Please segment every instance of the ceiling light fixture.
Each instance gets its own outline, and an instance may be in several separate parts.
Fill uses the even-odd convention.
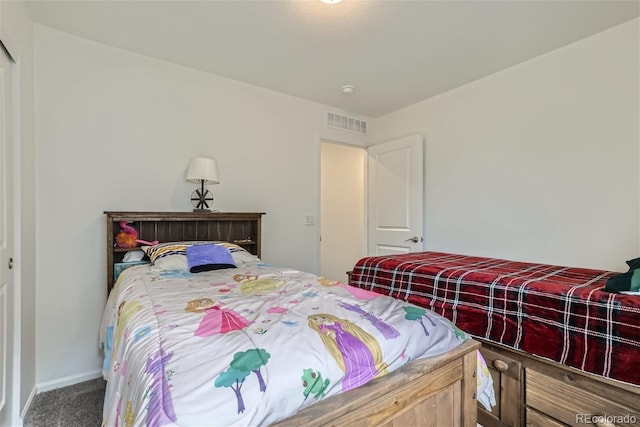
[[[355,86],[351,85],[343,85],[341,89],[343,94],[350,94],[354,92],[355,90]]]
[[[343,0],[320,0],[324,3],[329,4],[336,4],[341,2]]]

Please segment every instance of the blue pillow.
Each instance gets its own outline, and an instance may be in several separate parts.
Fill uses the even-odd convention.
[[[192,273],[221,269],[232,268],[236,268],[234,261],[228,248],[222,246],[211,244],[203,244],[201,245],[194,245],[186,248],[186,254],[189,271]]]

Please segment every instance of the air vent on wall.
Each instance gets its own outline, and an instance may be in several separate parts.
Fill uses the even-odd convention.
[[[357,133],[365,135],[367,134],[367,122],[362,120],[333,113],[329,112],[327,114],[327,126],[333,128]]]

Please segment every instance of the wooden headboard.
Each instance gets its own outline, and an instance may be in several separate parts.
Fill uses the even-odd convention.
[[[107,219],[107,234],[106,238],[107,252],[107,295],[112,289],[114,282],[114,265],[122,262],[125,253],[136,248],[123,249],[115,247],[115,237],[120,230],[119,221],[126,221],[139,232],[139,239],[150,241],[157,240],[161,242],[196,240],[207,240],[226,241],[238,244],[259,257],[261,256],[261,219],[264,213],[248,212],[120,212],[108,211],[104,212]]]

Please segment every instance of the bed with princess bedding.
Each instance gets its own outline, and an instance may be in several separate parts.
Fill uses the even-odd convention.
[[[276,424],[309,425],[356,423],[399,425],[415,424],[475,426],[475,399],[480,378],[490,383],[489,375],[476,376],[478,344],[444,317],[416,305],[296,270],[268,264],[242,247],[211,235],[212,240],[166,242],[144,248],[150,263],[132,266],[121,272],[108,296],[99,336],[104,354],[103,376],[107,380],[103,426],[248,426]],[[143,229],[142,221],[177,224],[175,218],[113,213],[107,215],[112,226],[124,218]],[[183,222],[216,220],[215,214],[182,215]]]
[[[412,303],[448,318],[458,327],[483,342],[483,353],[491,366],[495,381],[503,387],[492,415],[480,408],[479,419],[485,425],[574,425],[580,414],[617,414],[631,418],[617,420],[613,425],[636,425],[640,420],[640,368],[640,297],[632,292],[611,292],[610,285],[629,283],[633,271],[622,274],[606,271],[437,252],[421,252],[401,255],[367,257],[358,261],[351,273],[350,285]]]

